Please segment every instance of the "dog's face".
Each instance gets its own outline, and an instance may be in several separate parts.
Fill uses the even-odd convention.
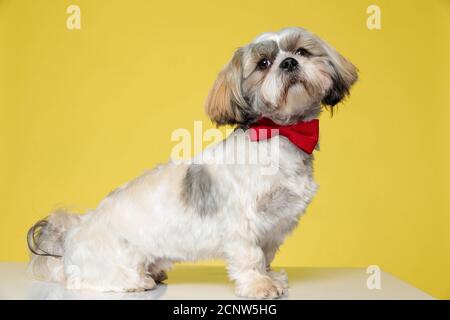
[[[289,28],[276,33],[265,33],[248,45],[237,50],[232,59],[220,73],[210,93],[206,103],[206,111],[210,118],[219,125],[226,124],[248,124],[262,117],[268,117],[281,125],[315,117],[320,113],[321,105],[333,106],[340,102],[349,92],[349,88],[357,79],[356,67],[343,57],[325,42],[306,30],[299,28]]]

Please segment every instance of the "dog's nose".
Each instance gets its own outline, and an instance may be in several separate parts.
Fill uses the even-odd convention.
[[[289,57],[285,59],[280,63],[279,67],[284,70],[289,71],[293,71],[298,65],[298,63],[296,59]]]

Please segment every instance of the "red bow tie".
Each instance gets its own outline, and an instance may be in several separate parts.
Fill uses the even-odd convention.
[[[278,134],[286,137],[299,148],[311,155],[317,144],[319,136],[319,120],[317,119],[305,122],[299,122],[295,124],[285,126],[276,124],[271,120],[267,118],[263,118],[250,126],[250,137],[251,141],[257,141],[267,139],[269,139]]]

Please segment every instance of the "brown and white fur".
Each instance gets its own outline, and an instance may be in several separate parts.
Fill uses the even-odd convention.
[[[80,216],[57,211],[30,229],[28,240],[32,253],[30,266],[36,276],[42,279],[64,283],[69,288],[119,292],[151,289],[166,277],[164,271],[176,262],[215,258],[226,259],[230,278],[236,283],[236,294],[243,297],[262,298],[280,297],[287,289],[287,274],[271,271],[270,265],[279,247],[285,238],[296,226],[300,217],[316,193],[317,186],[313,178],[313,156],[300,150],[283,137],[279,137],[279,154],[275,154],[269,149],[270,140],[250,142],[248,125],[262,117],[267,117],[279,124],[289,124],[318,117],[323,106],[333,106],[344,98],[357,78],[356,68],[320,38],[301,28],[288,28],[276,33],[265,33],[249,44],[237,50],[231,60],[219,74],[206,102],[206,112],[217,125],[234,124],[238,127],[227,139],[204,150],[197,158],[209,158],[209,162],[180,163],[170,162],[155,168],[110,193],[93,211]],[[246,158],[259,151],[260,163],[224,163],[217,160],[223,156],[223,149],[232,144]],[[262,169],[275,164],[277,170],[272,174],[264,174]]]

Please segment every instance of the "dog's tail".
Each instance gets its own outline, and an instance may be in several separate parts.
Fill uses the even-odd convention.
[[[35,278],[42,280],[60,282],[64,281],[65,277],[63,268],[64,242],[64,235],[69,229],[80,223],[81,215],[70,214],[61,209],[53,213],[46,218],[38,221],[29,230],[27,236],[27,241],[30,252],[30,261],[29,270]]]

